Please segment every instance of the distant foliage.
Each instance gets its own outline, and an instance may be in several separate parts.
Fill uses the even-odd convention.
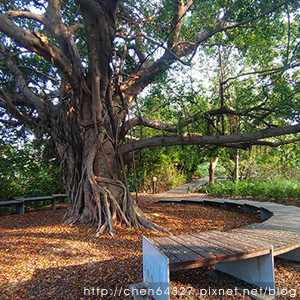
[[[198,147],[194,146],[187,146],[185,147],[155,148],[151,149],[145,149],[139,154],[139,158],[135,161],[136,167],[137,180],[139,192],[152,192],[153,184],[153,177],[157,177],[157,181],[155,184],[157,193],[172,189],[184,184],[190,180],[191,174],[195,173],[198,164],[202,162],[202,159]],[[135,190],[133,165],[131,161],[127,166],[127,172],[131,192]]]
[[[289,199],[300,200],[300,170],[299,163],[300,159],[299,142],[292,144],[283,146],[278,148],[272,149],[265,147],[255,147],[249,152],[241,152],[240,159],[240,177],[237,183],[232,181],[231,171],[234,167],[234,163],[229,156],[227,160],[224,160],[225,154],[220,163],[227,168],[227,180],[216,182],[214,186],[209,186],[199,187],[199,192],[203,192],[215,197],[248,197],[264,199],[275,199],[284,202]]]
[[[42,156],[42,150],[37,150],[32,143],[27,143],[27,144],[18,149],[18,147],[7,144],[0,144],[0,201],[14,199],[22,197],[29,197],[49,195],[56,193],[64,192],[63,184],[60,175],[59,167],[48,161]]]
[[[204,187],[199,188],[199,192],[203,192],[207,193],[212,196],[221,197],[250,197],[256,199],[273,199],[278,200],[281,202],[286,202],[287,199],[300,200],[300,185],[297,180],[285,179],[280,177],[273,179],[267,179],[266,181],[262,178],[246,180],[235,183],[229,180],[225,181],[218,181],[212,186],[208,185]]]

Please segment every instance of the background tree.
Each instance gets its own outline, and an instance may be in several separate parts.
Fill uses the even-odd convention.
[[[40,141],[28,142],[22,146],[6,142],[4,143],[0,141],[0,201],[26,197],[46,196],[63,192],[64,190],[60,175],[59,166],[56,157],[52,155],[53,153],[49,152],[51,141],[47,140],[41,145]]]
[[[130,0],[126,1],[108,0],[76,0],[72,1],[46,0],[32,1],[28,0],[4,1],[0,5],[0,30],[1,34],[0,51],[0,102],[3,122],[12,126],[20,122],[31,128],[49,135],[54,142],[60,159],[63,176],[70,203],[67,213],[70,224],[78,221],[98,224],[98,235],[105,230],[112,234],[114,220],[120,220],[131,226],[144,226],[154,229],[158,227],[148,221],[130,196],[124,175],[122,155],[132,151],[149,147],[193,144],[248,148],[259,139],[297,133],[300,129],[299,112],[299,5],[298,1],[232,1],[166,0],[158,1]],[[210,62],[219,53],[220,44],[233,59],[228,67],[234,71],[219,82],[216,95],[213,84],[205,90],[198,88],[190,93],[191,97],[201,91],[203,97],[181,99],[187,89],[182,90],[174,103],[170,103],[169,112],[164,118],[153,120],[144,116],[142,112],[143,99],[138,94],[164,77],[172,90],[176,84],[178,63],[188,67],[197,59],[201,64]],[[156,129],[156,136],[125,143],[125,137],[136,125]],[[239,116],[242,120],[237,134],[230,135],[227,121],[232,116]],[[160,106],[172,95],[162,90]],[[219,93],[221,87],[224,94]]]

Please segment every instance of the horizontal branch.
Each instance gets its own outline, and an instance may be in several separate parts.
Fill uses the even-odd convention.
[[[229,82],[230,81],[237,79],[241,77],[250,76],[250,75],[265,76],[272,75],[278,73],[283,72],[290,69],[296,68],[300,66],[300,63],[296,63],[294,64],[284,65],[284,66],[272,69],[266,70],[261,70],[245,73],[238,74],[237,76],[227,78],[227,79],[222,82],[221,83],[221,84],[225,84]]]
[[[12,116],[17,119],[21,121],[34,126],[36,122],[35,118],[20,111],[19,110],[12,101],[9,95],[4,92],[3,89],[0,89],[0,107],[2,107]]]
[[[294,139],[286,140],[275,143],[266,141],[259,141],[253,142],[253,145],[258,145],[271,147],[276,148],[280,146],[294,143],[300,141],[300,138],[296,138]]]
[[[60,81],[53,77],[44,73],[37,69],[33,67],[24,65],[18,65],[16,66],[20,69],[27,69],[39,75],[56,83],[59,84]]]
[[[77,24],[74,24],[68,27],[68,28],[70,32],[71,33],[73,34],[76,30],[80,30],[78,29],[84,30],[84,25],[80,23],[75,23]]]
[[[43,23],[44,17],[43,15],[36,14],[29,11],[9,11],[5,13],[8,17],[12,19],[13,18],[26,18],[38,21],[38,22]]]
[[[162,43],[153,39],[154,38],[149,37],[145,34],[141,33],[140,36],[146,39],[155,45],[159,46],[158,47],[163,49],[172,56],[178,61],[182,64],[188,66],[192,65],[191,64],[190,62],[186,62],[181,59],[178,55],[169,48],[165,46],[164,47],[164,43]]]
[[[150,120],[150,119],[139,116],[137,117],[135,117],[129,120],[124,123],[124,129],[126,134],[131,128],[140,125],[154,129],[167,131],[170,132],[175,132],[177,131],[177,127],[175,125],[164,123],[158,121]]]
[[[119,151],[122,155],[133,151],[140,150],[145,148],[149,148],[162,146],[169,147],[167,146],[184,145],[213,145],[232,144],[243,143],[247,142],[251,144],[252,141],[257,141],[262,139],[290,134],[294,134],[300,132],[300,124],[295,125],[277,128],[271,128],[251,133],[238,134],[230,135],[206,136],[192,136],[188,137],[178,136],[158,136],[145,139],[138,141],[128,143],[120,146]]]
[[[266,116],[267,116],[275,110],[259,107],[260,106],[255,106],[243,112],[233,110],[233,109],[225,107],[204,112],[200,112],[183,120],[177,125],[173,124],[160,122],[146,118],[140,116],[132,118],[125,122],[123,127],[125,134],[132,128],[136,126],[143,126],[158,130],[176,133],[178,129],[198,121],[201,118],[207,118],[215,116],[225,115],[246,116],[250,116],[251,113],[259,110],[264,111]]]

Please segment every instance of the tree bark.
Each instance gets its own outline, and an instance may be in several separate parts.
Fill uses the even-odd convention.
[[[237,182],[238,182],[239,178],[239,152],[237,151],[236,155],[234,157],[235,168],[234,169],[234,181]]]
[[[270,137],[274,137],[281,136],[289,134],[300,133],[300,124],[288,126],[275,128],[270,128],[250,133],[227,135],[219,135],[213,136],[197,135],[186,137],[177,135],[163,136],[157,136],[133,142],[128,143],[120,147],[119,152],[125,154],[134,151],[146,148],[156,147],[163,146],[186,145],[218,145],[223,146],[234,147],[234,144],[238,144],[242,146],[243,144],[250,145],[248,146],[255,144],[258,140],[263,139]]]
[[[219,159],[219,157],[216,157],[214,161],[210,161],[209,170],[209,183],[210,185],[214,185],[215,177],[214,179],[215,170],[217,163]]]
[[[137,227],[142,226],[153,229],[162,229],[148,221],[143,213],[138,207],[129,192],[122,166],[122,160],[117,150],[117,144],[118,140],[117,131],[118,124],[114,117],[112,107],[112,98],[110,80],[111,75],[110,62],[112,50],[112,43],[115,35],[114,18],[114,11],[117,1],[102,1],[102,5],[94,1],[77,1],[80,5],[85,24],[85,34],[88,46],[89,64],[89,70],[86,76],[81,79],[81,84],[78,93],[69,93],[69,103],[65,105],[61,111],[60,123],[56,125],[52,135],[56,143],[62,162],[62,169],[65,183],[70,200],[70,204],[66,214],[69,224],[76,222],[98,224],[97,235],[107,231],[112,235],[114,231],[113,226],[116,221],[124,222],[129,226]]]

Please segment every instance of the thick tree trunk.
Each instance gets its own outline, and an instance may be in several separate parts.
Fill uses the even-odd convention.
[[[127,185],[121,158],[118,154],[116,144],[112,137],[107,134],[109,128],[111,128],[111,124],[107,122],[108,129],[99,123],[97,129],[93,126],[87,127],[84,133],[79,123],[74,120],[78,117],[68,115],[69,114],[62,114],[62,121],[56,124],[56,130],[52,132],[62,163],[62,170],[64,181],[69,199],[69,206],[65,216],[69,219],[65,222],[70,225],[76,222],[97,224],[97,236],[107,231],[112,235],[114,231],[113,226],[115,222],[122,222],[130,226],[138,227],[143,226],[155,230],[163,230],[163,229],[148,221],[131,196]],[[64,141],[60,138],[63,136],[67,137]]]
[[[117,148],[119,129],[118,116],[112,100],[110,59],[112,52],[112,44],[115,34],[114,17],[117,1],[78,1],[85,23],[85,34],[88,48],[89,64],[86,73],[81,75],[81,85],[76,91],[68,89],[68,82],[62,89],[65,101],[61,108],[60,121],[53,125],[54,130],[51,134],[55,140],[62,163],[62,170],[70,204],[66,214],[69,224],[77,222],[98,224],[97,235],[107,231],[112,234],[114,230],[113,226],[115,221],[125,222],[129,226],[143,226],[153,229],[162,229],[147,220],[130,195],[122,166],[122,160],[118,153]]]

